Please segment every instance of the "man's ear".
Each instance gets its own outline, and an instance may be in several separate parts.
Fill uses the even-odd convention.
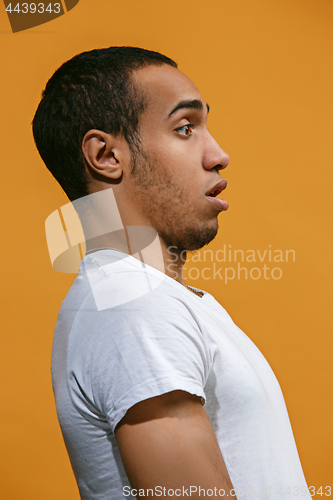
[[[124,167],[130,160],[129,146],[124,138],[120,136],[114,136],[99,130],[94,129],[87,132],[84,137],[82,143],[82,148],[85,159],[90,167],[97,173],[110,179],[119,179],[123,172]]]

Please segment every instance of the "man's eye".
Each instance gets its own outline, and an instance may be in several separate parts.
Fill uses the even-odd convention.
[[[183,135],[189,136],[191,135],[193,130],[193,126],[192,124],[188,124],[181,127],[176,130],[177,132]]]

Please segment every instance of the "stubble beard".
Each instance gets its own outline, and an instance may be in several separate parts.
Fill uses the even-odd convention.
[[[184,188],[176,184],[168,172],[164,170],[157,171],[147,153],[140,149],[132,153],[132,176],[139,196],[143,201],[142,205],[145,216],[149,219],[152,226],[169,249],[177,248],[179,252],[195,251],[210,243],[218,233],[218,221],[211,221],[211,223],[200,221],[195,213]]]

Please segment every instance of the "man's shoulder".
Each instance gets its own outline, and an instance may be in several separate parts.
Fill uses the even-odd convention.
[[[195,308],[195,302],[198,298],[182,285],[160,271],[128,255],[109,251],[109,255],[95,255],[84,258],[82,262],[79,275],[68,297],[73,298],[75,293],[80,294],[80,288],[86,290],[85,301],[82,306],[87,305],[90,309],[93,302],[97,311],[111,310],[116,311],[126,310],[127,315],[140,309],[141,311],[154,309],[156,312],[160,310],[187,309]]]

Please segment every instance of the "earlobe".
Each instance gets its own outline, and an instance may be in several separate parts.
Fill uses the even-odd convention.
[[[117,144],[118,138],[99,130],[90,130],[85,135],[82,142],[82,150],[87,164],[96,172],[101,175],[111,179],[119,179],[122,174],[122,163],[116,151],[118,151]]]

